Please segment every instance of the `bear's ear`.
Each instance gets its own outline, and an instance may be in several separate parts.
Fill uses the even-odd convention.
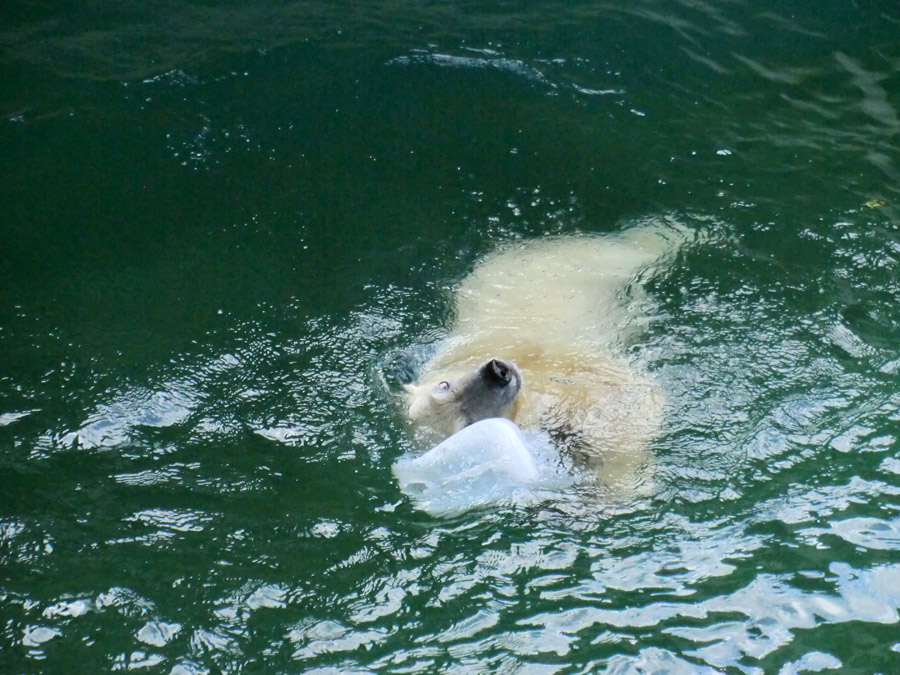
[[[414,396],[418,393],[419,389],[416,385],[410,384],[404,384],[403,387],[406,392]]]

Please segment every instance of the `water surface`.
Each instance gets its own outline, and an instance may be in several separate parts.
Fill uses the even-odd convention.
[[[775,2],[377,3],[355,8],[339,3],[35,3],[13,0],[0,33],[0,196],[4,259],[0,271],[0,655],[5,673],[483,672],[886,673],[900,671],[900,392],[898,173],[900,13],[888,4],[828,1],[794,8]],[[419,512],[400,493],[389,467],[414,447],[392,393],[450,325],[453,287],[482,255],[510,239],[577,232],[610,233],[646,219],[667,219],[716,236],[687,250],[648,284],[659,311],[628,352],[667,392],[666,421],[653,449],[658,465],[654,494],[611,505],[584,488],[527,508],[481,509],[444,520]]]

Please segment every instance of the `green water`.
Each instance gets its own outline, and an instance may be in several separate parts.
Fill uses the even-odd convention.
[[[900,673],[900,276],[900,11],[891,3],[732,1],[269,3],[9,2],[0,23],[0,235],[0,671],[7,673],[265,673],[348,672],[699,673]],[[631,349],[631,358],[661,381],[668,401],[652,495],[613,506],[577,489],[533,508],[479,510],[441,521],[416,510],[400,493],[389,467],[414,448],[391,393],[424,348],[439,339],[452,317],[451,289],[479,257],[510,238],[573,232],[613,232],[641,220],[667,218],[716,235],[687,251],[648,286],[661,310]]]

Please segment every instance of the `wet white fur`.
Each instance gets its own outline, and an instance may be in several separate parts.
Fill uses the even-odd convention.
[[[642,290],[641,282],[670,263],[675,251],[693,236],[687,229],[653,221],[612,235],[553,237],[509,244],[483,259],[461,283],[456,293],[456,319],[448,338],[411,390],[410,418],[439,431],[453,425],[454,398],[433,396],[436,384],[470,370],[492,356],[513,360],[522,371],[525,383],[510,417],[523,428],[540,427],[560,431],[561,437],[570,439],[577,454],[607,484],[638,482],[648,462],[646,448],[660,424],[664,400],[660,387],[620,356],[620,345],[636,336],[649,318],[652,305]]]

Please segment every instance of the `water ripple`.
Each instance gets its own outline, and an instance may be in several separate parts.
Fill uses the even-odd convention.
[[[466,48],[462,54],[453,54],[441,53],[428,50],[414,50],[407,55],[398,56],[388,60],[386,66],[404,66],[429,65],[438,67],[479,70],[494,70],[509,73],[526,80],[538,83],[551,93],[557,90],[564,89],[589,97],[606,96],[622,96],[626,91],[617,84],[597,87],[580,84],[576,80],[585,77],[597,77],[591,72],[595,69],[583,59],[568,60],[563,58],[537,59],[532,63],[504,56],[501,52],[493,49]],[[614,82],[618,79],[615,74],[605,73],[608,82]]]
[[[568,655],[576,635],[583,633],[595,634],[611,626],[618,630],[665,626],[662,631],[699,645],[691,652],[714,667],[735,667],[746,655],[757,660],[792,642],[794,629],[810,629],[820,623],[844,623],[854,621],[872,621],[882,623],[896,623],[900,600],[900,565],[887,565],[860,571],[841,563],[833,563],[830,569],[835,578],[835,594],[805,592],[791,586],[786,578],[772,575],[759,575],[747,586],[734,592],[693,604],[658,602],[622,610],[581,607],[548,614],[542,612],[518,623],[537,626],[539,635],[550,641],[543,649]],[[698,622],[713,620],[709,626],[695,627],[672,625],[687,619]],[[571,636],[560,644],[559,637],[563,635]],[[742,616],[741,620],[726,617]]]
[[[816,544],[820,542],[823,536],[834,535],[862,549],[889,550],[900,550],[900,518],[889,520],[867,517],[861,517],[836,521],[831,523],[828,529],[818,528],[803,529],[802,534],[812,538],[812,543]]]

